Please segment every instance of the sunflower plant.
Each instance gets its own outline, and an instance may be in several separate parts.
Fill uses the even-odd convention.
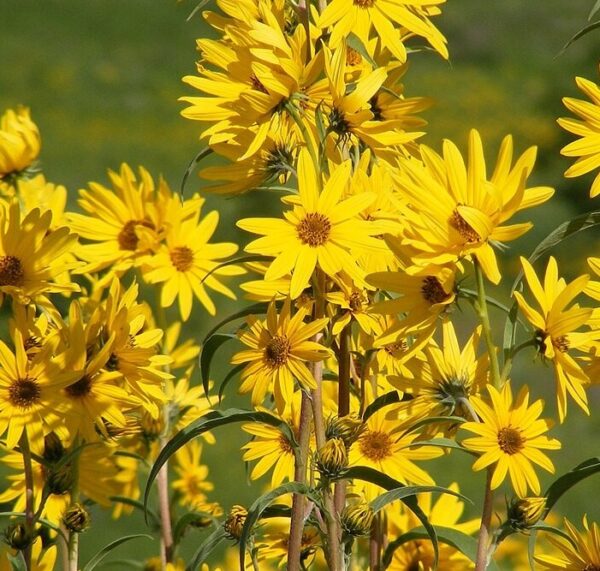
[[[466,148],[446,139],[438,145],[421,144],[429,98],[404,96],[409,61],[417,64],[422,40],[444,60],[452,53],[436,19],[446,7],[444,0],[217,0],[199,5],[212,37],[198,39],[197,72],[185,77],[183,118],[199,122],[202,147],[186,172],[180,194],[164,179],[125,164],[79,192],[78,209],[66,210],[67,191],[37,171],[41,136],[27,108],[6,111],[0,120],[0,296],[7,324],[0,348],[0,460],[8,473],[0,502],[7,505],[0,569],[38,569],[91,570],[120,543],[155,538],[155,557],[132,563],[145,570],[423,570],[493,569],[501,561],[525,569],[528,558],[547,569],[600,570],[599,526],[583,514],[582,530],[556,515],[556,503],[573,485],[600,472],[599,459],[584,459],[570,472],[556,478],[554,464],[564,444],[553,433],[555,421],[566,424],[569,399],[589,416],[600,363],[600,261],[589,257],[590,273],[566,279],[550,250],[577,231],[599,224],[596,212],[557,227],[531,254],[510,265],[506,246],[533,228],[523,211],[544,206],[556,193],[550,186],[531,184],[538,152],[534,146],[515,156],[512,135],[503,138],[495,162],[477,128],[470,131]],[[588,101],[566,97],[565,106],[579,118],[559,118],[559,126],[579,137],[561,151],[577,159],[564,176],[581,176],[600,167],[600,90],[592,81],[576,78]],[[234,224],[247,235],[245,245],[214,239],[222,213],[206,210],[206,193],[232,198],[269,191],[270,216],[243,216]],[[232,502],[223,507],[213,498],[221,484],[204,458],[214,445],[224,465],[248,462],[248,478],[264,487],[250,506]],[[147,527],[112,543],[85,562],[80,547],[99,510],[109,510],[115,520],[140,510]],[[471,457],[474,478],[485,472],[479,505],[461,493],[468,475],[446,474],[449,455]],[[237,423],[248,441],[230,458],[218,429]],[[218,319],[203,339],[183,325],[200,311]],[[528,354],[555,382],[525,377],[515,363]],[[239,289],[248,303],[231,315],[223,314],[218,295],[235,300]],[[199,191],[187,192],[189,172],[211,154],[218,164],[199,168]],[[217,360],[228,368],[219,386],[210,377]],[[211,567],[221,547],[230,546],[220,567]],[[548,407],[539,395],[554,390]],[[590,189],[591,198],[599,193],[597,176]],[[246,406],[224,406],[232,397]]]

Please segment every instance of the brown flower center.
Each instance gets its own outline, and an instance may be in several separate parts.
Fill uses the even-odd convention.
[[[81,398],[87,396],[91,392],[92,384],[92,380],[88,375],[84,375],[81,379],[70,385],[65,388],[65,392],[72,398]]]
[[[287,454],[293,454],[294,451],[289,441],[284,435],[280,435],[278,440],[280,449],[282,453]]]
[[[361,453],[372,461],[379,461],[392,455],[392,441],[389,435],[385,432],[373,431],[367,431],[359,438],[359,444]]]
[[[288,337],[276,335],[268,342],[265,348],[264,355],[267,362],[271,367],[276,368],[282,366],[287,362],[291,347]]]
[[[325,215],[318,213],[308,213],[301,222],[297,225],[297,235],[303,244],[307,244],[312,247],[317,247],[326,243],[329,238],[331,230],[331,222]]]
[[[173,265],[178,271],[182,272],[186,272],[192,267],[194,259],[194,252],[189,248],[184,246],[182,247],[177,247],[170,251],[170,258]]]
[[[526,439],[521,434],[519,430],[509,426],[501,428],[498,433],[498,443],[501,450],[507,454],[514,455],[523,449]]]
[[[361,8],[369,8],[373,6],[375,4],[376,0],[354,0],[354,5],[355,5]]]
[[[19,286],[23,284],[24,280],[24,270],[20,259],[11,255],[0,256],[0,286]]]
[[[408,348],[408,344],[405,340],[401,340],[394,343],[391,343],[384,346],[384,349],[388,354],[393,356],[398,353],[406,352]]]
[[[41,394],[41,390],[36,379],[27,377],[22,379],[18,379],[12,382],[8,389],[8,399],[13,406],[23,409],[28,409],[40,401]]]
[[[590,563],[584,567],[582,571],[600,571],[600,564]]]
[[[347,51],[346,60],[346,64],[350,66],[355,66],[359,65],[362,61],[362,57],[360,53],[356,50],[348,46]]]
[[[362,310],[364,299],[362,292],[358,291],[354,291],[349,297],[348,303],[350,308],[353,312],[357,312]]]
[[[136,227],[140,226],[152,229],[156,229],[154,225],[151,221],[145,220],[131,220],[126,222],[122,229],[119,233],[117,239],[121,250],[135,251],[138,248],[139,238],[136,232]]]
[[[567,336],[566,335],[564,336],[560,336],[556,338],[552,338],[552,343],[555,348],[556,349],[561,352],[564,353],[568,352],[569,348],[569,341]]]
[[[425,300],[432,305],[442,303],[450,298],[450,294],[447,294],[437,277],[433,276],[427,276],[422,280],[421,292]]]
[[[467,243],[476,243],[481,241],[481,237],[469,224],[459,213],[457,210],[454,210],[449,220],[449,224],[456,230],[458,231],[462,238],[464,238]]]

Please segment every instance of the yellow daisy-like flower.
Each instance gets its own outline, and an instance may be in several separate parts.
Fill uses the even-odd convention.
[[[585,515],[583,521],[583,528],[581,532],[565,518],[565,526],[569,539],[553,534],[548,534],[546,539],[558,550],[557,554],[549,555],[541,554],[535,555],[534,559],[545,569],[552,571],[595,571],[600,569],[600,527],[595,522],[590,526]]]
[[[32,299],[47,293],[79,291],[79,285],[71,283],[58,283],[54,280],[61,274],[77,265],[77,262],[69,261],[64,255],[77,240],[77,236],[70,232],[69,228],[63,227],[50,231],[52,223],[52,214],[50,210],[41,213],[39,209],[32,210],[21,221],[20,205],[14,203],[7,205],[0,204],[0,292],[13,296],[23,303],[27,303]]]
[[[275,257],[265,275],[265,280],[274,280],[291,273],[290,294],[293,300],[300,296],[318,266],[328,275],[334,276],[343,270],[354,279],[363,282],[362,272],[350,252],[356,250],[370,250],[379,251],[385,247],[382,241],[374,238],[380,231],[374,222],[357,219],[357,215],[376,198],[367,192],[343,200],[343,194],[350,177],[351,162],[347,161],[333,171],[323,190],[319,193],[321,173],[317,173],[307,150],[303,149],[299,152],[298,169],[299,203],[284,214],[285,219],[261,218],[246,218],[236,224],[243,229],[263,236],[245,247],[246,252],[266,255]]]
[[[600,86],[582,77],[576,77],[577,86],[592,101],[586,101],[568,97],[563,98],[564,105],[580,119],[564,118],[558,119],[559,126],[581,138],[570,143],[561,149],[561,154],[570,157],[578,157],[576,162],[565,171],[565,177],[569,178],[580,176],[600,167]],[[590,197],[594,197],[600,194],[600,171],[596,176],[590,189]]]
[[[40,151],[41,139],[37,126],[30,118],[29,108],[19,108],[15,110],[9,109],[0,117],[0,179],[15,175],[31,166],[38,156]]]
[[[552,424],[550,420],[538,418],[542,412],[544,402],[537,400],[529,407],[529,390],[526,385],[521,389],[514,403],[510,385],[508,381],[500,391],[488,384],[492,407],[476,396],[471,399],[473,407],[482,421],[462,423],[461,428],[479,435],[463,440],[462,444],[466,449],[482,453],[473,466],[475,472],[495,464],[491,485],[492,490],[498,488],[508,473],[514,490],[519,497],[526,497],[529,489],[535,494],[540,495],[540,484],[532,463],[538,465],[549,472],[554,473],[554,465],[541,450],[556,450],[561,448],[561,442],[542,435],[550,429]]]
[[[242,383],[240,387],[240,393],[252,392],[252,406],[260,405],[268,392],[273,392],[278,411],[281,413],[293,402],[294,378],[307,390],[316,388],[316,383],[305,362],[317,362],[330,357],[330,351],[318,343],[309,339],[321,331],[328,321],[325,317],[308,323],[303,322],[308,311],[301,308],[291,317],[291,305],[289,297],[284,303],[278,316],[275,302],[270,302],[266,321],[261,321],[252,315],[247,321],[248,329],[239,333],[240,341],[251,348],[235,354],[231,360],[232,364],[248,363],[241,373]]]
[[[370,29],[374,27],[382,43],[401,62],[406,61],[407,53],[403,41],[409,36],[419,36],[425,38],[444,58],[448,58],[446,40],[429,19],[430,14],[440,13],[435,8],[446,0],[333,0],[323,12],[318,22],[321,28],[332,27],[330,42],[334,47],[352,33],[356,34],[365,44],[368,40]]]
[[[243,274],[244,270],[240,266],[230,265],[218,268],[219,261],[234,254],[238,248],[236,244],[228,242],[222,243],[209,243],[219,221],[218,211],[212,211],[199,222],[200,208],[191,216],[186,216],[186,207],[173,203],[170,213],[170,227],[166,235],[166,245],[162,246],[158,253],[151,258],[143,269],[143,275],[148,282],[162,284],[161,293],[161,306],[170,307],[178,297],[180,314],[184,321],[190,317],[194,296],[198,299],[212,316],[216,314],[216,308],[206,289],[209,288],[235,300],[235,294],[218,280],[218,276],[233,276]]]
[[[562,423],[567,413],[567,393],[589,415],[585,390],[591,381],[574,357],[572,351],[585,350],[590,342],[600,339],[600,330],[596,328],[584,331],[576,331],[582,327],[592,325],[593,309],[582,307],[577,304],[570,305],[585,289],[589,281],[589,275],[580,276],[568,284],[558,276],[558,267],[554,257],[550,257],[542,286],[530,263],[524,257],[521,260],[526,280],[539,306],[540,311],[534,309],[525,300],[522,294],[518,292],[514,293],[520,309],[528,320],[535,328],[536,341],[540,354],[554,363],[559,418]]]
[[[410,258],[416,268],[408,270],[419,274],[423,267],[432,264],[456,263],[461,257],[476,258],[485,274],[494,283],[499,283],[501,276],[492,246],[516,239],[531,228],[531,223],[504,224],[518,211],[535,206],[549,199],[555,191],[547,187],[526,188],[526,180],[533,168],[537,150],[532,146],[512,165],[513,144],[510,136],[503,138],[494,173],[488,178],[482,142],[478,132],[472,129],[469,136],[468,161],[467,165],[457,147],[449,140],[444,140],[442,157],[424,145],[420,146],[423,162],[410,158],[400,160],[399,169],[395,170],[398,192],[408,201],[409,206],[404,213],[405,219],[403,245],[416,249]]]

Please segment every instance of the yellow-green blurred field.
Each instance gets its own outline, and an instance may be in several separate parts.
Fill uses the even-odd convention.
[[[196,3],[161,0],[0,0],[0,109],[21,104],[29,107],[43,137],[42,166],[49,181],[67,185],[73,204],[78,190],[91,180],[106,181],[106,168],[117,169],[121,162],[144,165],[154,175],[162,173],[176,189],[188,164],[200,149],[198,126],[181,118],[178,97],[190,93],[180,78],[194,71],[195,39],[207,33],[199,14],[187,23],[186,19]],[[438,105],[424,116],[430,121],[425,142],[438,149],[444,136],[464,147],[469,128],[477,127],[494,149],[506,133],[514,134],[517,152],[535,144],[539,147],[538,166],[533,176],[534,183],[554,186],[558,192],[550,204],[536,211],[535,230],[510,248],[511,263],[505,262],[505,287],[509,287],[517,263],[515,253],[528,254],[536,242],[567,218],[595,207],[586,194],[591,177],[567,181],[561,176],[569,163],[558,151],[570,138],[556,125],[556,117],[566,114],[560,99],[566,95],[576,96],[575,74],[597,80],[599,32],[588,35],[560,55],[561,48],[586,21],[592,0],[504,0],[497,2],[474,0],[449,0],[438,25],[448,38],[451,55],[450,64],[427,52],[415,57],[405,79],[406,95],[426,95],[436,98]],[[239,448],[244,441],[239,430],[230,427],[216,434],[219,446],[204,450],[217,491],[211,496],[225,507],[248,502],[260,492],[260,485],[248,486]],[[556,428],[554,435],[564,442],[564,449],[552,458],[559,474],[598,452],[600,389],[590,392],[592,419],[573,407],[565,424]],[[257,198],[244,196],[225,200],[208,197],[208,209],[218,208],[222,218],[216,238],[244,242],[248,238],[235,228],[235,218],[266,211],[265,200],[274,200],[267,208],[278,209],[273,195],[264,194]],[[82,561],[111,539],[126,533],[143,532],[143,521],[137,515],[115,522],[97,513],[93,531],[82,537]],[[464,494],[479,499],[483,475],[471,476],[470,459],[453,456],[437,460],[434,472],[442,485],[447,485],[461,474],[470,474]],[[584,253],[598,253],[599,235],[592,230],[557,250],[566,275],[585,271]],[[594,501],[600,483],[592,479],[580,485],[561,500],[560,509],[578,518],[584,512],[599,518],[600,509]],[[515,375],[535,386],[546,385],[548,397],[552,391],[551,371],[538,363],[519,369]],[[187,330],[200,339],[214,321],[197,308]],[[120,553],[157,554],[157,546],[142,542],[122,547]],[[213,374],[216,382],[222,379],[229,355],[225,350]],[[198,178],[191,176],[187,192],[202,190]],[[245,302],[241,299],[237,305],[223,302],[219,307],[225,314]],[[226,401],[241,403],[231,383]],[[187,546],[192,549],[196,538],[190,533]],[[533,350],[521,362],[533,362]],[[543,473],[542,482],[550,482],[550,477]],[[494,319],[504,321],[499,312]]]

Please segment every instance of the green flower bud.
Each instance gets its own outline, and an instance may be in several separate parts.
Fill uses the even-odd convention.
[[[6,528],[3,533],[4,541],[12,548],[19,551],[24,551],[33,541],[36,536],[28,531],[24,523],[13,523]]]
[[[324,446],[318,451],[316,458],[316,465],[317,469],[322,476],[330,479],[338,476],[348,467],[348,454],[346,446],[342,438],[332,438],[326,442]]]
[[[49,490],[52,494],[61,495],[67,493],[72,488],[73,482],[73,474],[71,465],[67,463],[68,464],[64,465],[57,469],[52,469],[47,473],[46,480]]]
[[[75,533],[80,533],[86,531],[89,527],[91,518],[89,513],[84,506],[78,503],[75,503],[69,507],[63,516],[63,523],[68,530]]]
[[[365,502],[361,502],[356,504],[346,506],[343,510],[341,516],[341,525],[344,532],[349,535],[356,537],[369,535],[375,514],[370,505]]]
[[[528,529],[535,525],[541,518],[545,509],[546,501],[546,497],[528,497],[530,498],[515,499],[509,504],[507,512],[508,520],[512,528],[519,531]]]
[[[326,439],[338,438],[342,439],[348,449],[359,437],[364,428],[364,425],[360,419],[354,415],[348,415],[343,417],[332,417],[328,419],[326,429]]]

